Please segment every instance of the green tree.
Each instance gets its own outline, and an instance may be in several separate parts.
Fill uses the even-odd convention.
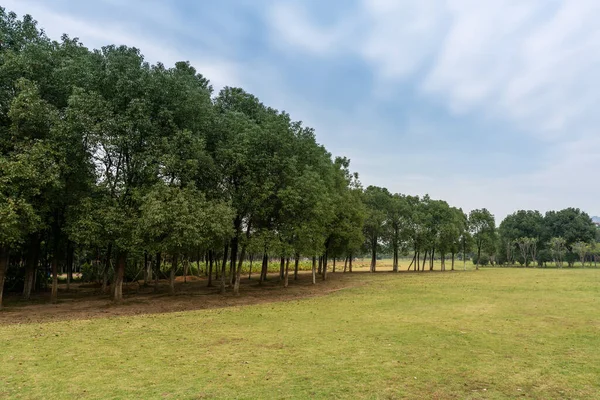
[[[476,269],[479,269],[481,254],[482,249],[487,245],[493,242],[495,230],[495,222],[494,217],[486,208],[473,210],[469,213],[469,229],[474,241],[477,253],[476,265]]]

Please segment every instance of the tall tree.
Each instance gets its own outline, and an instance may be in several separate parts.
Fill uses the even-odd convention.
[[[469,213],[469,229],[473,237],[477,252],[476,269],[479,269],[482,248],[493,241],[493,235],[495,231],[495,221],[494,217],[486,208],[473,210]]]

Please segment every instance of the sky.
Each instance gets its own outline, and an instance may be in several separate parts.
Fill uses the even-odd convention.
[[[257,96],[263,103],[286,112],[316,130],[317,138],[335,156],[348,156],[363,185],[385,186],[392,192],[421,195],[426,194],[467,210],[486,207],[500,219],[518,209],[550,210],[577,206],[592,215],[600,215],[600,182],[596,177],[600,162],[600,123],[600,23],[600,1],[594,0],[231,0],[210,1],[102,0],[79,2],[64,0],[3,0],[3,7],[20,15],[31,14],[51,38],[58,40],[63,32],[80,39],[89,49],[111,44],[137,46],[151,64],[160,61],[169,66],[180,60],[189,60],[218,90],[224,86],[238,86]]]

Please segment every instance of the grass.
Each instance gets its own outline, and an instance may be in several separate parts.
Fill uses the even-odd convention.
[[[207,399],[211,398],[270,399],[342,398],[355,399],[433,398],[444,399],[495,399],[516,398],[539,399],[600,399],[600,270],[489,269],[450,273],[356,274],[352,279],[365,284],[325,296],[277,303],[197,311],[112,318],[0,326],[0,398],[31,399],[119,399],[138,398]]]

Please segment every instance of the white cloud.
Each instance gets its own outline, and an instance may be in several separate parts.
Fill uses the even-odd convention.
[[[382,173],[381,161],[394,158],[380,155],[374,159],[365,155],[361,162],[365,179],[401,191],[432,192],[470,208],[487,204],[505,214],[516,208],[528,207],[544,209],[577,205],[600,212],[595,204],[600,192],[594,183],[596,166],[600,163],[600,142],[597,138],[600,121],[596,108],[600,101],[600,24],[600,2],[593,0],[500,0],[490,1],[468,0],[363,0],[351,18],[341,19],[329,26],[317,26],[300,6],[282,6],[285,18],[277,24],[277,39],[283,38],[293,49],[324,55],[346,54],[360,58],[370,65],[379,87],[390,93],[393,84],[416,80],[422,94],[432,103],[443,105],[452,113],[499,121],[516,132],[520,131],[539,141],[539,151],[530,155],[544,161],[539,169],[509,175],[501,179],[479,179],[468,169],[463,174],[438,176],[435,185],[431,180],[433,167],[420,178],[392,169]],[[431,134],[429,128],[421,134]],[[517,149],[520,144],[517,139],[514,144]]]
[[[281,48],[295,51],[299,48],[310,53],[330,56],[340,50],[340,46],[348,44],[347,40],[353,29],[353,22],[348,20],[343,20],[336,24],[326,27],[322,27],[313,22],[305,7],[299,3],[291,2],[277,2],[272,5],[268,12],[268,20],[271,25],[273,32],[274,43]]]

